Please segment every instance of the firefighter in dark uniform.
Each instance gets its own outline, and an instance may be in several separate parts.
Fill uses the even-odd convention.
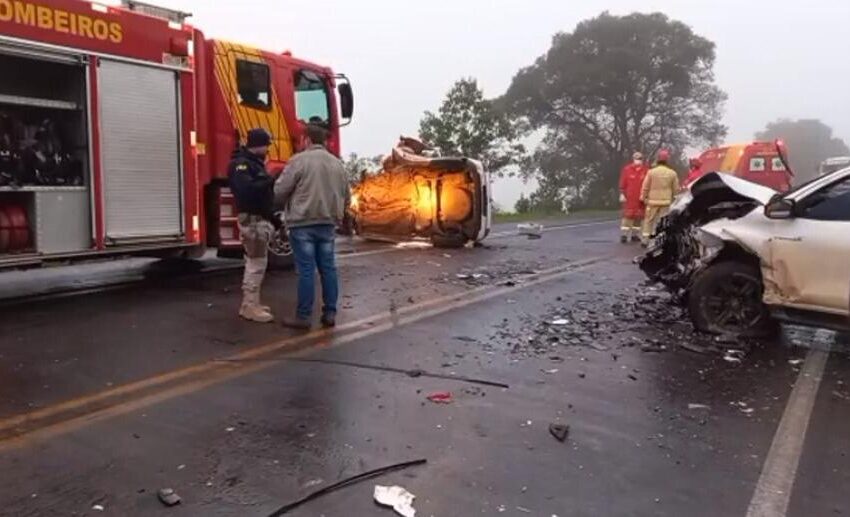
[[[265,165],[266,158],[271,142],[271,136],[265,129],[259,128],[248,132],[245,146],[234,152],[229,167],[228,174],[229,184],[235,199],[238,211],[238,223],[245,254],[245,265],[243,283],[243,298],[239,314],[244,319],[260,323],[269,323],[274,319],[269,307],[262,305],[260,299],[262,282],[268,263],[268,244],[275,231],[281,224],[274,214],[273,207],[273,187],[275,179],[268,174]]]

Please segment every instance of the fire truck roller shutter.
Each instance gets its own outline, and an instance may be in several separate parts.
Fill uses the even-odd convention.
[[[101,134],[105,211],[106,236],[109,243],[156,238],[178,237],[183,234],[181,211],[181,169],[177,74],[173,71],[139,65],[103,60],[98,69],[101,109]]]

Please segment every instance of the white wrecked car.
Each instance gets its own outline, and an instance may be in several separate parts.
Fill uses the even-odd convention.
[[[850,329],[850,172],[849,168],[816,179],[784,194],[779,194],[772,189],[725,174],[711,173],[704,176],[674,203],[670,213],[661,223],[648,252],[639,259],[640,267],[650,278],[681,294],[696,328],[705,332],[750,335],[765,334],[777,320],[842,330]]]

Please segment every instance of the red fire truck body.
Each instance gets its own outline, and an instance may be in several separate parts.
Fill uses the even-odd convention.
[[[325,123],[330,133],[329,149],[339,155],[340,113],[350,120],[353,102],[350,86],[330,69],[292,57],[289,53],[277,54],[227,42],[206,39],[202,32],[185,23],[186,14],[127,0],[118,8],[80,0],[0,0],[0,131],[0,267],[33,265],[52,260],[131,254],[196,256],[208,246],[224,251],[240,249],[232,199],[226,186],[226,169],[231,154],[251,127],[265,127],[274,137],[268,164],[273,173],[281,170],[291,155],[302,148],[306,121]],[[340,110],[335,95],[339,81]]]

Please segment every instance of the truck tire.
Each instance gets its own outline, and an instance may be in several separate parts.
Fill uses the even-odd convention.
[[[278,255],[270,252],[268,255],[268,266],[269,270],[286,270],[294,268],[294,259],[292,254],[286,255]]]
[[[468,239],[464,236],[459,234],[445,235],[439,235],[435,234],[430,237],[431,242],[435,248],[452,249],[463,248],[466,244]]]
[[[697,330],[714,334],[726,334],[744,337],[763,337],[772,333],[777,327],[762,299],[764,289],[760,271],[757,266],[737,261],[725,261],[714,264],[699,274],[693,283],[688,295],[688,308],[691,319]]]

